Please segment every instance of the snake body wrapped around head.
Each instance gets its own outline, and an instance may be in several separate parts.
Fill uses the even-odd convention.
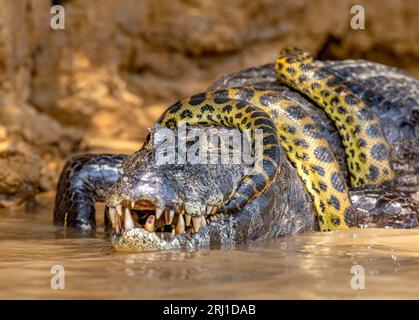
[[[263,166],[257,167],[254,172],[244,177],[239,187],[225,208],[230,213],[240,209],[255,197],[268,188],[276,175],[275,159],[277,152],[273,152],[273,148],[278,148],[280,143],[289,157],[313,198],[316,207],[318,221],[321,231],[347,228],[346,220],[350,220],[350,203],[348,191],[336,160],[327,141],[317,129],[312,119],[295,103],[283,97],[276,92],[251,88],[238,88],[204,93],[176,103],[165,112],[158,122],[163,125],[172,128],[185,124],[190,125],[205,125],[218,124],[235,127],[242,129],[262,129],[269,132],[264,133],[263,145],[264,153]],[[274,124],[266,120],[274,117]]]
[[[161,117],[158,122],[162,125],[170,128],[174,128],[183,125],[202,125],[206,126],[213,125],[222,125],[228,127],[240,129],[243,133],[244,129],[263,130],[263,150],[262,158],[257,160],[253,169],[250,173],[243,178],[240,185],[225,206],[225,209],[230,212],[236,212],[244,207],[248,202],[256,197],[270,186],[278,173],[278,168],[279,146],[275,124],[268,114],[261,109],[244,101],[235,100],[224,97],[216,96],[212,97],[210,93],[202,93],[178,102],[169,108]],[[252,144],[254,144],[255,134],[252,139]]]
[[[160,124],[170,127],[175,127],[182,124],[193,125],[206,125],[217,124],[242,129],[268,129],[268,134],[264,139],[264,164],[256,169],[256,174],[245,176],[241,184],[224,209],[230,212],[236,212],[270,186],[277,173],[275,166],[275,149],[281,144],[313,198],[316,209],[318,223],[321,230],[345,229],[351,221],[351,203],[344,177],[327,141],[316,128],[315,124],[305,112],[296,104],[282,96],[278,92],[258,90],[254,88],[234,88],[211,92],[202,93],[177,103],[168,109],[159,120]],[[324,109],[336,126],[341,136],[347,158],[352,187],[376,185],[393,180],[394,175],[388,155],[389,147],[377,118],[363,101],[356,96],[334,76],[314,66],[312,57],[305,51],[297,49],[283,50],[276,62],[275,69],[280,80],[311,98],[318,106]],[[274,125],[267,119],[273,117]],[[262,118],[253,121],[257,116]]]
[[[54,222],[68,227],[91,228],[95,225],[95,201],[105,201],[109,220],[113,226],[112,243],[117,250],[141,251],[228,246],[232,244],[279,237],[311,230],[327,231],[345,229],[352,226],[410,228],[419,225],[418,206],[412,195],[417,194],[417,176],[419,160],[418,120],[419,82],[402,71],[367,61],[354,60],[340,61],[316,61],[305,51],[292,49],[282,51],[276,63],[249,69],[220,78],[208,91],[174,103],[160,118],[141,149],[129,156],[115,155],[82,155],[68,161],[61,174],[54,213]],[[215,163],[171,163],[159,165],[157,148],[170,140],[177,143],[168,153],[179,151],[179,141],[184,145],[183,131],[173,129],[184,125],[189,128],[184,132],[196,132],[198,126],[200,137],[217,130],[206,126],[229,127],[222,134],[262,130],[262,139],[254,134],[247,135],[254,156],[258,147],[263,157],[250,168],[246,160],[236,164],[232,159]],[[163,126],[168,139],[160,141],[154,134]],[[219,153],[222,143],[209,151]]]

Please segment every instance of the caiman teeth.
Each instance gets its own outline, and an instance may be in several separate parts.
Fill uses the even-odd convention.
[[[115,230],[117,234],[120,234],[121,231],[120,226],[120,216],[118,215],[116,215],[115,224]]]
[[[150,215],[147,219],[147,220],[144,226],[144,229],[149,232],[154,232],[155,224],[155,217],[154,215]]]
[[[165,217],[166,224],[169,225],[172,223],[174,216],[174,210],[166,210]]]
[[[186,226],[190,226],[191,222],[191,216],[189,214],[185,214],[185,222]]]
[[[206,215],[210,215],[211,214],[213,210],[213,206],[207,206],[206,209]]]
[[[132,217],[131,214],[130,210],[127,207],[125,210],[125,218],[124,227],[126,231],[128,231],[134,228],[135,228],[134,222]]]
[[[156,219],[158,219],[162,216],[164,209],[160,207],[157,207],[156,210]]]
[[[202,224],[202,220],[201,216],[197,216],[199,217],[192,217],[192,222],[194,231],[197,232],[200,230]]]
[[[122,217],[122,205],[120,204],[116,206],[116,210],[120,217],[121,215]]]
[[[111,207],[111,208],[108,209],[108,213],[113,227],[114,225],[115,227],[116,217],[116,209]]]
[[[142,229],[166,241],[179,235],[184,235],[191,236],[198,232],[204,227],[224,216],[216,213],[217,206],[211,205],[204,206],[203,214],[198,216],[192,216],[188,214],[184,207],[180,205],[172,209],[163,206],[159,207],[155,206],[153,212],[153,207],[147,203],[130,201],[124,205],[120,204],[113,207],[108,207],[108,214],[114,230],[117,234],[123,236],[125,232],[131,231],[136,228]],[[164,214],[164,222],[158,219]]]
[[[185,224],[184,220],[183,215],[179,215],[178,218],[178,220],[177,225],[175,230],[176,232],[176,234],[181,234],[185,233]]]

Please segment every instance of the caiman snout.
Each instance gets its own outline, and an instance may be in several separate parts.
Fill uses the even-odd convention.
[[[223,217],[223,214],[216,214],[216,207],[208,206],[203,215],[193,216],[185,212],[185,205],[182,201],[175,182],[161,174],[146,171],[137,172],[135,176],[123,175],[113,187],[108,196],[106,203],[114,231],[112,238],[113,244],[116,249],[134,251],[146,251],[177,248],[191,236],[199,231],[202,227]]]
[[[129,206],[133,207],[135,203],[141,201],[149,199],[153,202],[155,206],[160,207],[167,205],[174,205],[174,201],[176,198],[176,192],[171,184],[162,176],[156,173],[144,171],[142,172],[137,172],[136,176],[122,175],[115,185],[113,187],[108,195],[106,203],[108,207],[117,207],[118,205]]]

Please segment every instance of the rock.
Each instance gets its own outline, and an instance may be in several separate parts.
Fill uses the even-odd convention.
[[[37,31],[36,22],[40,17],[39,12],[33,7],[31,1],[13,2],[2,2],[0,4],[0,208],[33,203],[35,195],[41,191],[51,190],[55,187],[55,183],[59,168],[54,169],[48,162],[60,163],[73,152],[79,150],[83,134],[78,130],[63,126],[53,118],[47,114],[39,112],[33,105],[27,102],[32,89],[31,79],[34,66],[33,61],[33,55],[36,50]]]
[[[33,89],[30,94],[30,101],[40,110],[53,116],[65,125],[78,126],[92,135],[113,138],[117,137],[137,140],[143,138],[147,129],[158,116],[149,105],[158,103],[166,106],[178,99],[203,90],[222,74],[239,70],[243,68],[272,62],[280,49],[285,46],[298,46],[308,49],[326,59],[367,58],[406,68],[419,75],[416,60],[419,56],[418,33],[419,3],[412,1],[399,2],[374,0],[358,2],[366,8],[366,30],[352,30],[350,26],[352,2],[348,0],[331,3],[327,0],[290,1],[267,0],[251,1],[240,0],[224,1],[175,0],[107,1],[100,5],[87,1],[74,0],[63,2],[66,12],[66,29],[53,31],[44,23],[34,62]],[[48,19],[48,13],[45,8],[44,19]]]
[[[34,154],[29,156],[18,153],[0,153],[0,208],[15,206],[25,202],[32,203],[36,194],[40,191],[39,186],[41,175],[42,162],[39,156]]]
[[[0,106],[0,207],[11,206],[28,200],[32,201],[36,193],[53,189],[56,179],[52,178],[58,174],[59,168],[52,169],[46,164],[52,159],[56,163],[78,150],[81,142],[82,135],[74,129],[64,128],[55,120],[37,111],[32,107],[25,104],[20,105],[9,104]]]

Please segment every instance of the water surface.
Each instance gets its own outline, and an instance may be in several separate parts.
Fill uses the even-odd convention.
[[[257,242],[231,249],[185,252],[181,251],[131,254],[114,251],[104,230],[102,212],[98,214],[98,227],[95,235],[82,237],[78,234],[52,225],[52,195],[40,196],[41,207],[35,214],[9,210],[0,213],[0,299],[20,298],[63,299],[79,298],[102,299],[289,299],[308,299],[419,298],[419,230],[361,229],[327,233],[312,233],[284,238],[276,241]],[[63,265],[65,272],[65,290],[53,290],[50,285],[51,275],[50,270],[53,265]],[[355,265],[361,265],[365,271],[365,289],[351,289],[351,268]]]

